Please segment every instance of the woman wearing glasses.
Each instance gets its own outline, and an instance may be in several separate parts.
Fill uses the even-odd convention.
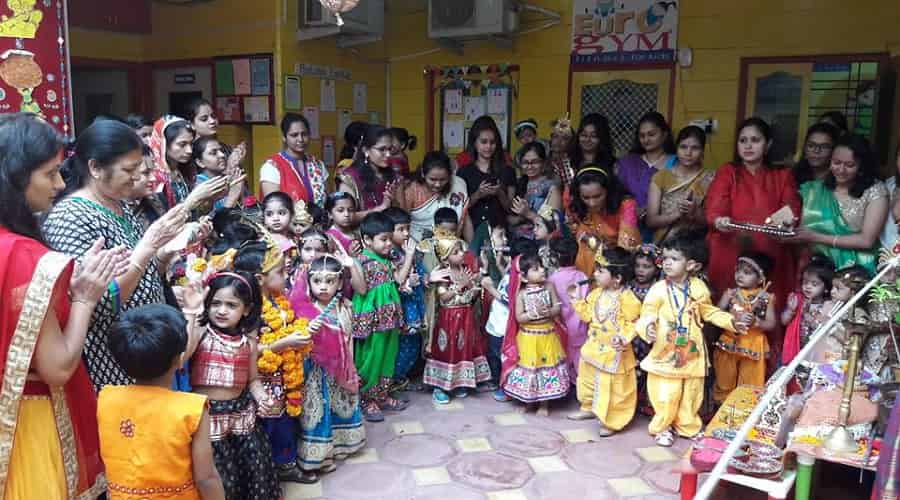
[[[354,158],[353,164],[342,172],[337,179],[337,190],[350,193],[358,201],[358,210],[353,218],[359,221],[371,212],[381,211],[391,206],[395,199],[399,199],[400,179],[390,164],[393,136],[389,129],[375,125],[369,125]]]
[[[524,145],[520,150],[520,166],[524,175],[517,181],[516,197],[513,201],[511,209],[515,215],[510,217],[515,225],[526,220],[534,221],[543,207],[552,208],[553,213],[560,214],[562,209],[562,195],[558,179],[552,173],[543,144],[536,141]]]
[[[874,152],[866,139],[853,134],[841,137],[835,145],[831,158],[829,171],[822,180],[816,180],[805,183],[800,190],[803,203],[801,226],[796,229],[796,236],[789,240],[811,245],[814,251],[828,256],[838,269],[853,265],[861,265],[871,272],[875,271],[879,238],[888,215],[890,197],[884,183],[877,179],[878,162]]]
[[[263,198],[272,192],[281,191],[287,193],[295,202],[301,199],[324,208],[328,173],[324,163],[307,153],[310,135],[309,121],[302,115],[295,113],[286,113],[281,122],[280,126],[284,143],[284,150],[274,155],[261,166],[260,173],[260,188]]]
[[[794,167],[794,176],[798,187],[811,180],[822,180],[829,174],[831,156],[834,146],[840,134],[840,130],[829,123],[815,123],[808,128],[800,159]]]

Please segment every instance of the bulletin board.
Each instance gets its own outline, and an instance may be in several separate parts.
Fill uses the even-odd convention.
[[[295,63],[292,73],[281,75],[290,85],[290,90],[286,82],[283,107],[285,111],[300,112],[310,124],[310,143],[307,150],[330,167],[336,165],[343,143],[344,131],[351,121],[361,121],[374,124],[382,124],[383,106],[377,87],[366,81],[366,75],[355,74],[351,69],[307,63]]]
[[[436,123],[437,127],[431,127],[432,132],[436,130],[439,141],[436,147],[452,155],[462,152],[465,148],[469,130],[477,118],[483,115],[492,116],[500,131],[504,149],[509,150],[514,124],[514,108],[518,87],[518,66],[504,64],[433,68],[430,72],[432,78],[429,83],[440,119]]]
[[[275,124],[275,86],[273,80],[273,54],[250,54],[215,58],[213,67],[214,103],[220,123],[244,125],[249,124]]]

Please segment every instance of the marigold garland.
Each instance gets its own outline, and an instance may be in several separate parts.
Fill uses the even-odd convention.
[[[312,349],[311,343],[300,349],[289,349],[276,353],[265,347],[257,362],[259,370],[268,374],[272,374],[280,370],[282,374],[284,387],[286,391],[286,410],[289,416],[297,416],[301,414],[303,394],[301,390],[304,379],[303,363],[306,356]],[[279,340],[295,333],[308,337],[309,320],[305,318],[296,318],[287,298],[283,294],[279,294],[274,297],[274,303],[268,297],[264,297],[262,311],[262,317],[266,325],[261,330],[260,345],[269,346]]]

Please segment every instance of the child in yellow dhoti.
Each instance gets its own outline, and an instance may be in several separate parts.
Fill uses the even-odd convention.
[[[691,438],[700,433],[703,425],[698,414],[703,398],[705,376],[709,364],[702,331],[703,324],[708,322],[730,331],[746,331],[746,319],[743,314],[739,320],[711,304],[709,288],[696,275],[707,261],[708,251],[702,238],[689,233],[680,233],[662,244],[664,279],[652,286],[644,300],[636,327],[638,335],[654,346],[639,366],[648,373],[648,395],[655,413],[648,429],[659,446],[669,447],[674,443],[673,428],[680,436]]]
[[[721,309],[737,314],[750,313],[754,320],[745,334],[739,334],[726,331],[719,336],[713,358],[715,377],[714,398],[717,403],[723,403],[738,385],[764,386],[766,378],[766,361],[769,351],[769,344],[765,333],[774,329],[776,325],[774,305],[775,299],[767,291],[767,278],[774,266],[773,260],[767,255],[757,252],[745,252],[738,258],[735,273],[736,288],[728,289],[722,296],[718,305]]]
[[[599,432],[600,437],[609,436],[627,426],[634,416],[637,403],[636,359],[631,343],[635,336],[635,324],[640,314],[641,303],[626,286],[633,277],[632,256],[620,247],[598,252],[593,276],[596,287],[583,301],[578,295],[577,285],[571,285],[569,292],[573,307],[582,320],[590,324],[587,341],[581,348],[577,385],[577,397],[581,406],[580,411],[568,416],[575,420],[591,418],[596,415],[601,424]]]

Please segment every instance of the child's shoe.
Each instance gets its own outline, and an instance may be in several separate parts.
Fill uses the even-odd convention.
[[[494,391],[493,395],[493,399],[498,402],[507,402],[511,401],[511,399],[503,390],[498,388]]]
[[[444,391],[436,387],[433,392],[433,396],[432,398],[434,403],[443,405],[450,403],[450,396]]]
[[[453,391],[453,396],[459,398],[464,398],[468,397],[469,393],[467,388],[458,388]]]

